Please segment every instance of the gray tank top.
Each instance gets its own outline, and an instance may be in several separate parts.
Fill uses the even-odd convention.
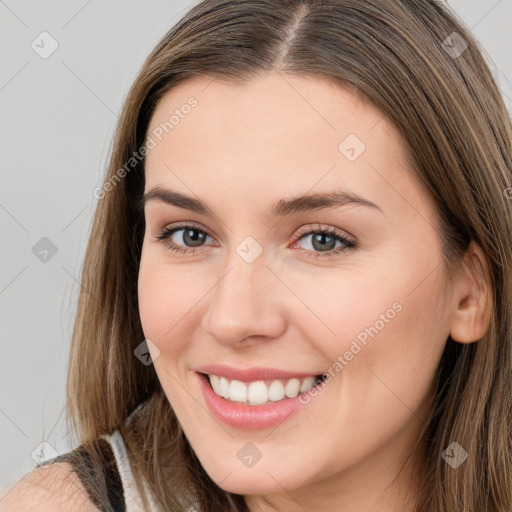
[[[117,467],[123,488],[126,512],[144,512],[143,503],[139,492],[131,469],[124,442],[120,432],[117,428],[112,434],[105,434],[100,437],[104,439],[110,444],[117,463]],[[158,508],[148,486],[147,482],[143,480],[143,486],[145,491],[145,495],[150,505],[152,512],[161,512],[161,508]]]
[[[92,503],[102,512],[144,512],[143,503],[135,481],[128,457],[125,444],[119,429],[117,429],[111,434],[100,435],[101,442],[106,443],[102,451],[102,467],[103,477],[95,473],[87,449],[81,445],[73,450],[38,464],[42,466],[58,462],[69,462],[80,479]],[[151,512],[164,512],[156,504],[156,500],[152,494],[146,481],[142,481],[144,492],[149,504]],[[95,492],[101,487],[105,487],[107,503],[99,502]],[[92,489],[91,486],[98,486],[98,489]]]

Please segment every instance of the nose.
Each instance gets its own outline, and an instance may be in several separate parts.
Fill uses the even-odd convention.
[[[280,336],[286,328],[286,318],[283,299],[284,286],[270,269],[266,265],[266,260],[262,257],[251,263],[245,262],[235,254],[220,277],[218,283],[207,297],[210,301],[202,322],[204,330],[222,344],[232,346],[246,345],[250,342],[263,341]]]

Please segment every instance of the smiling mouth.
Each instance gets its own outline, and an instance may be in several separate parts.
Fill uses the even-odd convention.
[[[208,382],[216,395],[230,402],[254,406],[260,406],[295,398],[309,391],[322,380],[322,375],[310,376],[303,378],[293,378],[283,379],[261,380],[246,382],[213,374],[201,374]]]

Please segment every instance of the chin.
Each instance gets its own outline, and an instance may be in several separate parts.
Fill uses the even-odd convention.
[[[306,475],[295,474],[283,473],[283,465],[274,465],[264,464],[263,459],[256,463],[253,467],[247,468],[240,464],[233,464],[219,465],[218,461],[220,457],[212,460],[210,464],[203,464],[204,469],[212,480],[222,489],[229,492],[244,495],[249,494],[253,495],[264,494],[282,493],[284,488],[289,491],[307,484],[305,480]]]
[[[263,470],[253,474],[252,470],[249,469],[245,471],[234,472],[227,477],[225,474],[218,479],[214,480],[217,485],[224,490],[233,493],[243,495],[254,495],[279,493],[283,491],[283,486],[280,484],[282,476],[278,474],[277,481],[271,476]],[[288,491],[290,487],[286,487]]]

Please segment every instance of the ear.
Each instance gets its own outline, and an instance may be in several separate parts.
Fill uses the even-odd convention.
[[[488,331],[492,314],[493,298],[489,268],[484,252],[476,242],[472,240],[462,261],[463,267],[455,283],[456,294],[455,299],[458,303],[457,307],[452,316],[450,327],[450,335],[453,340],[460,343],[469,343],[480,340]]]

